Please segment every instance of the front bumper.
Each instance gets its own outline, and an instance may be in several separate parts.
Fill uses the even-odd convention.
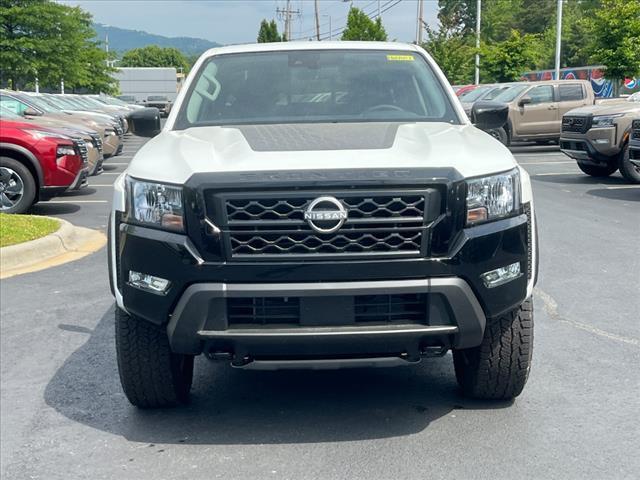
[[[203,351],[228,352],[235,358],[341,358],[348,356],[420,355],[421,350],[438,345],[448,348],[469,348],[481,343],[485,321],[517,306],[526,299],[528,281],[536,276],[530,250],[531,227],[528,215],[523,215],[467,229],[462,232],[450,257],[371,260],[351,260],[308,262],[260,262],[204,261],[187,236],[122,223],[113,219],[110,236],[111,287],[121,304],[129,313],[152,322],[166,325],[172,347],[177,352],[195,354]],[[300,299],[301,307],[323,312],[307,323],[302,312],[300,325],[232,327],[227,321],[228,298],[281,297]],[[382,325],[355,325],[351,320],[353,299],[359,295],[390,294],[418,293],[425,296],[424,319],[419,322]],[[128,285],[128,273],[132,270],[171,280],[171,286],[165,295],[157,295]],[[513,281],[492,289],[486,288],[479,277],[482,273],[516,262],[520,263],[523,274]]]
[[[120,137],[114,132],[113,134],[106,135],[103,141],[103,151],[104,159],[115,155],[117,150],[121,143]]]
[[[608,163],[614,160],[621,150],[617,141],[617,126],[607,128],[592,128],[583,134],[579,133],[562,132],[560,140],[560,148],[562,152],[572,158],[582,162],[598,164]]]
[[[82,189],[88,186],[89,168],[85,165],[78,173],[75,178],[73,182],[69,187],[68,190],[73,191]]]

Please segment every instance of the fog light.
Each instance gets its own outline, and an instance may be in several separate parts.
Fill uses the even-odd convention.
[[[170,286],[170,281],[159,277],[133,271],[129,271],[129,285],[142,290],[152,293],[165,295]]]
[[[487,288],[493,288],[504,284],[520,277],[521,276],[520,263],[518,262],[510,265],[486,272],[480,276]]]
[[[596,139],[595,142],[597,144],[609,144],[609,140],[607,139]]]

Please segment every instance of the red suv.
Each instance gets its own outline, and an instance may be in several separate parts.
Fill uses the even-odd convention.
[[[87,163],[87,149],[83,141],[75,141],[65,135],[54,130],[22,122],[1,120],[0,125],[0,213],[24,213],[36,202],[49,199],[69,189],[78,189],[87,185],[88,168]]]

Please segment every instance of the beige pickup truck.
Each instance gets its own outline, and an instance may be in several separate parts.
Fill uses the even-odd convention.
[[[540,143],[559,142],[562,117],[567,112],[578,107],[595,104],[595,97],[590,82],[585,80],[553,80],[544,81],[516,83],[503,91],[492,99],[493,101],[507,103],[509,107],[509,116],[507,124],[503,127],[487,132],[508,146],[513,141],[533,141]]]
[[[640,115],[640,101],[634,101],[633,96],[629,101],[581,107],[568,112],[562,119],[562,130],[560,142],[561,151],[577,161],[578,167],[586,174],[598,177],[609,176],[618,169],[625,179],[632,183],[640,183],[640,167],[630,161],[630,140],[632,133],[632,121]]]

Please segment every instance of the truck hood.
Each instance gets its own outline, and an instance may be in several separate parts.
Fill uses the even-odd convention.
[[[640,113],[640,103],[624,101],[626,102],[615,102],[592,105],[577,108],[570,111],[565,115],[608,115],[617,114],[636,113]]]
[[[453,168],[465,178],[505,171],[515,167],[516,163],[510,151],[491,136],[470,125],[452,125],[444,123],[373,123],[256,125],[231,127],[221,126],[198,127],[177,131],[164,131],[141,148],[131,162],[126,173],[137,178],[170,183],[185,183],[193,173],[210,172],[246,172],[345,169],[364,169]]]

